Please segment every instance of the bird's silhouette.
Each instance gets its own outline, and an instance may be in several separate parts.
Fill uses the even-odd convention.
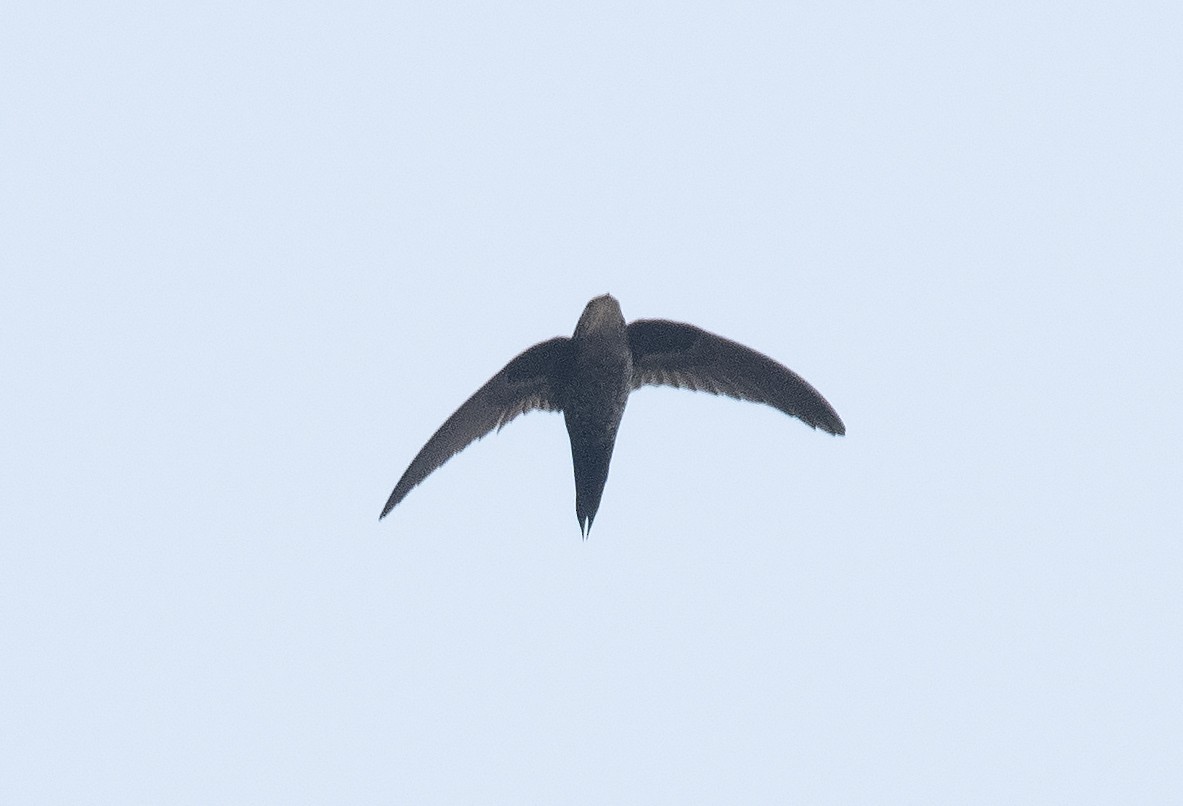
[[[398,482],[381,512],[383,518],[418,484],[466,446],[532,409],[563,412],[571,444],[576,490],[576,512],[583,537],[587,537],[602,497],[617,433],[630,392],[644,385],[665,385],[713,393],[769,405],[831,434],[844,435],[845,426],[833,408],[812,386],[794,372],[761,353],[688,324],[663,320],[636,320],[626,325],[618,301],[607,293],[588,302],[570,338],[558,337],[539,343],[517,356],[473,395],[428,440]]]

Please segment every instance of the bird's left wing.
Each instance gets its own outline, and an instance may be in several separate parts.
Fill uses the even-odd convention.
[[[420,482],[469,444],[500,428],[519,415],[536,409],[554,411],[561,410],[561,402],[557,400],[556,380],[567,362],[571,340],[564,337],[557,337],[529,348],[511,361],[463,404],[431,437],[413,460],[392,492],[379,517],[384,517]]]
[[[637,320],[627,325],[627,336],[633,359],[633,389],[646,385],[665,385],[709,392],[769,405],[831,434],[844,435],[845,427],[835,410],[810,384],[791,370],[765,355],[743,345],[688,324],[664,320]]]

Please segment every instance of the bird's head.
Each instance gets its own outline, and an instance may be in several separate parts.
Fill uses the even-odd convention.
[[[608,293],[594,298],[588,302],[575,328],[574,337],[578,338],[607,330],[624,330],[625,323],[620,306],[617,300]]]

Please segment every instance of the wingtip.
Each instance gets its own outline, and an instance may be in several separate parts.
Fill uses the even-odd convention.
[[[832,410],[819,413],[808,419],[803,418],[811,427],[820,429],[834,436],[844,436],[846,433],[846,428],[841,418]]]

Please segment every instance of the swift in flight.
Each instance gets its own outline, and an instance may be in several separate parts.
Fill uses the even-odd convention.
[[[664,320],[636,320],[626,325],[618,301],[608,294],[593,298],[586,306],[570,338],[558,337],[539,343],[517,356],[473,395],[428,440],[398,482],[379,516],[384,517],[418,484],[466,446],[532,409],[563,412],[571,444],[576,492],[576,514],[583,535],[586,539],[601,501],[617,433],[630,392],[646,385],[665,385],[711,393],[766,404],[830,434],[843,435],[846,428],[834,409],[812,386],[794,372],[761,353],[688,324]]]

